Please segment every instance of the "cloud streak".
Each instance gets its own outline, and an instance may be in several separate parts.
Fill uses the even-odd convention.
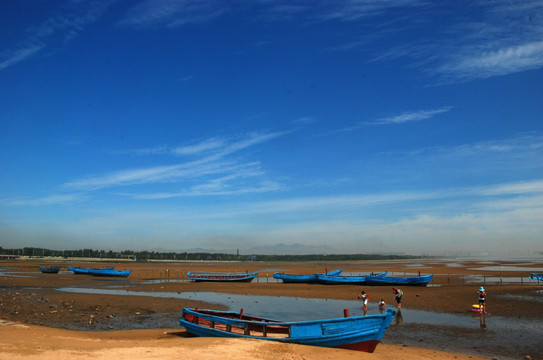
[[[300,222],[308,221],[315,217],[322,218],[323,213],[327,219],[346,218],[345,214],[356,213],[355,219],[369,221],[373,218],[373,214],[381,208],[390,209],[400,205],[404,208],[406,204],[411,204],[411,211],[398,213],[386,211],[390,213],[388,217],[389,221],[398,221],[393,219],[421,217],[425,214],[455,216],[466,213],[477,214],[484,214],[488,212],[513,211],[517,209],[543,209],[543,203],[539,202],[543,195],[543,179],[538,179],[531,181],[499,184],[482,187],[478,187],[447,189],[432,191],[419,191],[387,192],[379,194],[366,195],[362,194],[347,194],[334,196],[287,198],[276,200],[226,206],[217,211],[204,211],[193,214],[194,219],[229,219],[260,216],[272,216],[276,219],[283,217],[289,220],[294,213]],[[387,221],[385,218],[378,221]],[[459,209],[458,204],[462,204]]]
[[[407,123],[412,122],[416,122],[425,120],[430,119],[438,115],[451,111],[454,108],[451,106],[446,106],[441,108],[428,110],[424,110],[412,111],[404,112],[400,114],[388,117],[380,118],[372,121],[368,121],[360,122],[356,125],[339,129],[334,132],[345,132],[357,130],[370,126],[387,125],[394,125]]]
[[[77,37],[84,29],[88,25],[98,20],[110,5],[110,1],[88,3],[82,2],[77,2],[74,7],[70,2],[63,4],[63,8],[40,24],[27,30],[27,34],[23,39],[19,41],[22,45],[5,51],[0,54],[0,71],[4,70],[21,62],[37,55],[53,45],[56,44],[61,46]]]
[[[162,147],[131,151],[139,155],[146,155],[167,154],[177,156],[187,156],[196,157],[196,160],[171,165],[121,170],[104,175],[81,178],[64,184],[63,187],[74,190],[85,191],[93,191],[106,188],[132,185],[166,183],[175,183],[192,179],[200,179],[207,182],[206,176],[218,176],[224,180],[220,181],[215,178],[215,184],[225,183],[225,179],[232,180],[238,178],[256,177],[262,174],[259,162],[247,162],[243,163],[236,159],[226,160],[228,156],[287,134],[287,132],[274,132],[270,133],[252,133],[240,138],[229,141],[225,139],[211,138],[195,144],[173,148]]]
[[[400,124],[410,122],[420,121],[432,118],[437,115],[448,112],[453,108],[448,106],[442,108],[430,110],[423,110],[411,112],[405,112],[401,114],[389,117],[378,119],[372,122],[367,122],[363,124],[370,125],[377,125]]]
[[[187,0],[168,0],[160,1],[146,0],[130,8],[119,22],[120,26],[130,26],[142,28],[148,27],[163,26],[170,28],[176,28],[188,24],[204,23],[223,14],[226,10],[224,4],[208,0],[194,2]]]
[[[430,77],[438,77],[441,83],[465,82],[483,78],[507,75],[543,67],[543,18],[534,15],[543,12],[543,4],[538,0],[510,1],[499,0],[491,3],[474,1],[461,9],[477,15],[476,19],[457,12],[448,13],[446,9],[438,8],[430,3],[419,3],[421,12],[410,19],[405,19],[406,23],[402,26],[396,21],[385,22],[372,36],[377,40],[401,37],[403,44],[382,49],[368,62],[382,62],[400,59],[408,61],[412,69],[421,69]],[[436,13],[454,20],[440,25],[437,32],[419,36],[417,33],[426,22],[432,23],[439,21],[433,16],[427,15]],[[352,45],[362,40],[351,40]],[[365,41],[365,47],[372,46]],[[413,30],[415,35],[409,36]]]
[[[45,47],[44,45],[29,44],[27,47],[9,51],[8,53],[3,54],[4,60],[0,62],[0,71],[1,71],[20,62],[25,60],[30,57],[35,55]]]
[[[6,206],[32,206],[30,207],[39,206],[62,205],[66,205],[81,202],[87,199],[87,196],[82,194],[60,194],[58,195],[51,195],[39,198],[31,199],[24,199],[20,198],[16,199],[0,199],[0,204]]]
[[[523,134],[507,139],[484,141],[468,144],[463,144],[455,146],[440,147],[436,147],[421,149],[411,152],[412,155],[427,155],[441,159],[440,161],[445,157],[449,159],[457,159],[464,161],[467,159],[473,159],[477,161],[486,159],[487,163],[492,157],[505,155],[507,160],[522,163],[522,160],[528,159],[535,168],[540,165],[532,160],[540,158],[543,147],[543,136],[538,133]]]
[[[476,54],[458,56],[451,61],[438,68],[437,71],[444,74],[453,75],[459,79],[486,78],[510,74],[539,68],[543,66],[543,41],[538,41],[515,46],[494,49]]]
[[[338,20],[347,22],[356,21],[362,18],[380,16],[388,13],[394,10],[409,7],[409,8],[425,6],[425,1],[399,0],[386,0],[382,1],[368,0],[363,1],[349,0],[337,4],[337,6],[327,9],[326,13],[320,17],[325,20]]]

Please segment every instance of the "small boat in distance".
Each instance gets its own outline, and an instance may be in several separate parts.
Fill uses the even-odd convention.
[[[240,312],[229,311],[205,310],[184,308],[180,324],[191,334],[204,337],[224,337],[247,338],[325,347],[330,347],[369,352],[373,352],[380,341],[395,315],[395,311],[389,308],[385,314],[347,317],[320,320],[285,322],[245,315],[242,308]]]
[[[103,269],[89,269],[88,274],[91,275],[95,276],[114,277],[128,277],[132,272],[132,270],[125,270]]]
[[[429,275],[418,276],[406,277],[400,277],[378,276],[367,275],[366,280],[367,285],[392,285],[415,286],[426,286],[430,282],[433,277],[433,273]]]
[[[58,274],[60,270],[60,267],[48,266],[50,267],[44,267],[40,266],[40,270],[42,273],[53,274]]]
[[[305,275],[301,274],[292,274],[278,273],[274,273],[273,276],[276,279],[281,280],[285,283],[318,283],[318,273]],[[323,273],[331,276],[340,275],[343,270],[339,269],[328,272]]]
[[[72,267],[68,267],[67,269],[68,271],[72,271],[73,273],[78,275],[80,274],[89,275],[89,271],[94,270],[112,270],[115,268],[113,267],[108,267],[97,269],[99,268],[92,268]]]
[[[210,282],[251,282],[258,274],[258,272],[209,272],[195,271],[193,272],[187,272],[187,279],[192,281],[199,282],[207,281]]]
[[[530,274],[529,278],[533,280],[543,281],[543,274],[541,273],[530,273]]]
[[[366,284],[367,277],[371,275],[338,275],[334,276],[325,274],[317,274],[318,282],[329,285],[362,285]],[[387,275],[387,272],[384,272],[373,275],[378,277]]]

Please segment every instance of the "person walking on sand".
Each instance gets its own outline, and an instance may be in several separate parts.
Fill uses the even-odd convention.
[[[369,296],[365,293],[364,289],[359,296],[360,299],[362,299],[363,303],[362,309],[364,310],[364,315],[368,314],[367,313],[367,306],[369,298]]]
[[[478,298],[479,308],[481,309],[481,313],[484,314],[486,314],[486,307],[485,303],[486,297],[486,293],[484,287],[481,286],[478,291]]]
[[[395,287],[393,289],[394,299],[395,299],[397,303],[397,307],[398,311],[401,311],[401,304],[403,293],[403,291]]]

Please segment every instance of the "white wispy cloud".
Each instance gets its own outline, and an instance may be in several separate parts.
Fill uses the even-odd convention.
[[[496,140],[482,141],[454,146],[440,147],[435,148],[421,149],[413,152],[413,154],[431,154],[438,157],[445,156],[449,158],[458,158],[463,160],[469,158],[475,158],[479,159],[484,158],[488,160],[494,155],[500,156],[505,154],[510,161],[518,161],[521,159],[530,159],[532,160],[541,158],[541,152],[543,149],[543,135],[536,132],[527,134],[519,134],[510,138]],[[537,167],[539,164],[534,161],[533,166]]]
[[[0,54],[0,71],[19,63],[40,53],[46,48],[51,48],[52,45],[64,44],[72,40],[78,36],[80,32],[84,30],[85,26],[98,20],[104,12],[110,5],[110,1],[88,3],[84,2],[77,2],[74,7],[70,2],[65,2],[59,10],[54,12],[43,22],[26,30],[25,35],[20,39],[16,39],[19,45],[7,50]]]
[[[385,165],[395,179],[403,178],[401,183],[428,181],[437,185],[447,183],[453,185],[457,182],[468,181],[473,184],[477,182],[491,184],[500,179],[505,179],[521,181],[531,179],[541,173],[541,165],[543,157],[543,135],[536,133],[516,134],[509,138],[453,145],[429,146],[407,151],[394,151],[375,154],[375,160]],[[432,169],[431,175],[422,169]]]
[[[9,51],[1,56],[4,60],[0,62],[0,71],[4,70],[4,69],[16,64],[36,54],[45,47],[42,43],[41,45],[29,44],[27,47]]]
[[[257,202],[233,205],[229,206],[226,211],[214,212],[206,212],[203,216],[207,218],[228,218],[249,215],[276,214],[302,213],[306,215],[316,212],[321,212],[332,213],[348,211],[359,208],[370,208],[427,199],[434,199],[442,197],[438,192],[392,192],[374,195],[354,194],[348,194],[332,196],[306,197],[297,197],[280,199],[271,201]]]
[[[113,151],[114,154],[132,154],[141,156],[154,155],[172,155],[181,157],[184,156],[207,156],[214,159],[223,157],[229,154],[266,141],[288,134],[289,132],[284,131],[270,133],[258,132],[254,132],[247,134],[241,135],[236,138],[224,138],[214,137],[197,141],[187,145],[173,147],[164,145],[160,145],[155,147],[139,149],[133,149],[118,151]]]
[[[207,152],[215,150],[222,148],[225,144],[224,140],[215,138],[210,138],[196,144],[192,145],[178,147],[172,150],[172,153],[178,155],[195,155],[199,154],[203,152]]]
[[[63,205],[72,204],[86,200],[87,196],[83,194],[60,194],[58,195],[51,195],[43,197],[30,199],[26,198],[0,199],[0,204],[6,206],[40,206],[59,205]]]
[[[188,179],[202,178],[208,176],[230,177],[232,180],[232,174],[238,174],[233,177],[238,177],[240,172],[244,173],[242,177],[255,176],[261,173],[259,168],[260,162],[241,162],[237,159],[225,160],[227,156],[286,134],[288,132],[281,132],[265,133],[255,132],[233,140],[213,138],[202,141],[195,144],[173,148],[161,147],[130,151],[142,155],[168,154],[178,156],[182,155],[196,157],[196,160],[171,165],[122,170],[99,176],[92,176],[79,179],[64,184],[65,188],[89,191],[112,187],[144,184],[167,183],[177,182]]]
[[[391,46],[377,49],[369,62],[379,62],[402,59],[413,69],[419,69],[431,77],[439,77],[439,82],[462,82],[516,73],[543,67],[543,18],[535,15],[543,12],[543,3],[538,0],[497,0],[492,2],[484,1],[474,1],[461,7],[446,9],[430,2],[420,2],[421,11],[410,12],[411,19],[406,18],[402,26],[396,21],[385,22],[371,35],[377,39],[392,39]],[[442,14],[447,20],[439,24],[435,31],[420,37],[420,31],[428,23],[437,25],[435,14]],[[366,41],[362,39],[350,39],[348,44],[357,44],[357,41]],[[391,8],[383,7],[386,14],[390,14]],[[401,38],[401,44],[396,46],[397,42],[392,40]],[[464,16],[463,11],[477,16]],[[364,47],[371,47],[371,43],[365,43]]]
[[[442,213],[448,216],[459,216],[466,213],[483,214],[489,211],[510,211],[528,209],[543,208],[539,200],[543,195],[543,180],[537,179],[526,182],[504,183],[485,186],[464,187],[441,189],[433,191],[408,191],[386,192],[378,194],[347,194],[328,196],[300,197],[292,197],[269,201],[252,202],[248,203],[226,204],[217,209],[194,212],[190,217],[194,219],[240,219],[246,216],[272,216],[276,219],[284,217],[290,220],[294,213],[298,221],[307,221],[316,217],[329,219],[344,218],[346,214],[359,214],[353,216],[357,219],[365,218],[369,220],[378,209],[392,209],[398,207],[404,208],[408,204],[409,211],[400,211],[401,217],[411,218]],[[157,194],[141,195],[145,199],[150,199],[191,196],[191,193],[165,193]],[[393,219],[399,216],[390,214],[386,218]]]
[[[293,122],[292,123],[296,125],[306,125],[311,124],[316,122],[316,119],[312,117],[306,116],[307,117],[303,117],[293,120]]]
[[[509,183],[495,185],[481,190],[481,194],[490,196],[495,195],[514,195],[532,193],[532,194],[539,193],[543,193],[543,180],[537,178],[537,180]],[[540,202],[541,206],[543,206],[543,202]]]
[[[165,182],[186,175],[190,174],[190,169],[196,168],[191,164],[176,164],[178,165],[147,167],[149,168],[132,169],[117,171],[106,175],[83,178],[66,183],[63,187],[74,189],[89,191],[115,186],[122,186],[147,183]]]
[[[349,0],[336,3],[326,9],[326,13],[322,17],[323,19],[330,20],[355,21],[366,17],[382,15],[396,9],[409,8],[427,5],[425,1],[399,0]]]
[[[229,167],[220,168],[216,173],[207,175],[216,175],[216,177],[206,178],[196,175],[198,181],[195,185],[187,186],[183,190],[171,192],[160,192],[146,193],[142,192],[134,193],[121,193],[120,195],[136,199],[143,199],[147,200],[201,196],[236,195],[251,193],[260,193],[273,191],[277,191],[281,188],[278,183],[270,181],[261,181],[260,183],[246,182],[245,179],[251,179],[263,177],[264,173],[260,168],[260,163],[257,162],[237,164],[231,163]]]
[[[430,119],[440,114],[448,112],[454,108],[451,106],[447,106],[442,108],[427,110],[423,110],[404,112],[400,114],[388,117],[380,118],[372,121],[368,121],[360,122],[352,126],[339,129],[335,131],[336,133],[341,132],[345,132],[357,130],[368,126],[381,125],[389,125],[420,121]]]
[[[374,121],[364,123],[367,125],[377,125],[398,124],[419,121],[429,119],[439,114],[448,112],[453,108],[450,106],[437,109],[427,110],[422,110],[410,112],[405,112],[398,115],[378,119]]]
[[[201,23],[206,22],[224,13],[227,9],[225,4],[210,0],[195,1],[185,0],[166,0],[162,1],[146,0],[130,8],[119,22],[119,25],[126,26],[144,27],[163,26],[171,28],[175,28],[190,23]]]
[[[437,69],[438,72],[454,76],[460,79],[485,78],[510,74],[543,67],[543,41],[537,41],[503,48],[499,48],[466,55],[458,55]]]
[[[216,179],[208,183],[197,185],[185,191],[177,192],[138,193],[124,193],[120,194],[134,199],[149,200],[170,199],[175,198],[203,196],[225,196],[263,193],[280,191],[282,188],[281,184],[272,181],[268,181],[253,185],[242,186],[236,185],[235,187],[225,184],[226,182],[224,178]],[[231,178],[227,180],[233,180]]]
[[[474,79],[505,75],[543,67],[543,18],[533,15],[543,11],[543,4],[537,0],[523,0],[505,1],[499,0],[490,3],[483,1],[470,4],[474,12],[481,13],[476,22],[472,20],[460,21],[451,25],[448,30],[452,45],[441,49],[442,53],[448,55],[440,58],[434,71],[448,80],[457,81],[468,81]]]

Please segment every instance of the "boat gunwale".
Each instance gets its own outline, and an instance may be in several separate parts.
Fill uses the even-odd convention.
[[[383,314],[379,314],[354,316],[312,320],[292,321],[283,321],[257,317],[242,315],[242,319],[228,318],[217,314],[239,316],[241,312],[233,311],[221,311],[206,309],[196,309],[183,308],[183,315],[187,314],[208,320],[212,318],[224,319],[228,321],[232,321],[237,323],[244,324],[263,325],[261,324],[270,325],[291,326],[308,325],[338,322],[352,322],[365,319],[380,318],[385,318],[390,313],[395,314],[394,309],[389,309]],[[204,312],[209,312],[214,314],[207,314]]]

